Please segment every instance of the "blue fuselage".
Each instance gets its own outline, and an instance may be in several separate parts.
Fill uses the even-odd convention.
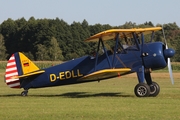
[[[31,78],[25,82],[22,86],[24,88],[33,88],[46,87],[63,85],[72,84],[83,82],[87,82],[85,81],[78,81],[78,79],[84,76],[99,70],[113,68],[131,68],[131,73],[134,72],[138,72],[142,65],[146,68],[150,68],[153,70],[162,68],[166,67],[167,64],[166,59],[164,56],[164,52],[163,52],[165,45],[161,42],[153,42],[155,43],[151,43],[143,44],[143,46],[140,45],[140,50],[139,50],[134,46],[128,47],[123,51],[117,52],[114,58],[114,54],[109,51],[107,51],[107,55],[103,54],[98,56],[98,60],[97,58],[92,58],[92,56],[83,56],[83,57],[68,61],[64,63],[44,69],[46,71],[45,72],[39,75],[35,76],[34,75],[31,81]],[[93,80],[87,80],[90,81],[95,81]],[[111,77],[115,77],[117,76],[113,76]]]

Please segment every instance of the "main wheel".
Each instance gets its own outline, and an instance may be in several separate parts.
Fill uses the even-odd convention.
[[[28,92],[27,90],[24,91],[20,94],[23,96],[27,96]]]
[[[134,92],[137,97],[148,97],[150,94],[150,88],[147,84],[143,83],[140,83],[136,85],[134,89]]]
[[[155,97],[159,94],[160,90],[160,86],[155,82],[152,82],[151,86],[150,84],[150,96]]]

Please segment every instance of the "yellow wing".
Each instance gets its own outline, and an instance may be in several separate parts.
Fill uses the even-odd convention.
[[[132,70],[129,68],[120,68],[118,69],[106,69],[97,71],[82,77],[82,78],[79,79],[79,81],[88,80],[94,80],[103,79],[107,78],[114,77],[118,76],[119,73],[119,75],[124,74],[129,72]]]
[[[85,40],[85,41],[90,42],[95,42],[99,40],[100,37],[102,40],[107,40],[114,39],[117,33],[119,33],[121,38],[128,37],[132,38],[132,34],[131,33],[133,32],[137,34],[139,34],[143,32],[145,34],[149,34],[153,31],[158,31],[162,29],[161,27],[154,27],[150,28],[139,28],[135,29],[137,28],[131,29],[112,29],[101,32],[94,35]]]

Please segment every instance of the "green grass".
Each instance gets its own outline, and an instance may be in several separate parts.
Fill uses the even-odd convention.
[[[0,119],[3,120],[50,120],[48,119],[54,120],[58,119],[67,120],[104,120],[145,120],[143,119],[150,120],[170,120],[168,119],[175,120],[180,119],[179,110],[180,112],[180,77],[175,76],[175,85],[171,85],[169,78],[162,74],[166,73],[157,73],[161,76],[157,77],[153,76],[154,81],[155,81],[160,85],[161,89],[160,94],[156,97],[139,98],[135,96],[133,91],[134,87],[137,83],[137,79],[136,76],[127,76],[119,78],[115,78],[110,80],[98,82],[86,83],[82,84],[57,87],[36,89],[30,89],[27,97],[20,96],[20,93],[24,90],[20,89],[12,89],[7,87],[3,80],[3,76],[0,76]]]

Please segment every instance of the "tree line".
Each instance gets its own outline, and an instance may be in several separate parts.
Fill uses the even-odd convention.
[[[18,52],[22,52],[31,59],[37,61],[41,60],[42,61],[46,61],[48,60],[55,61],[59,60],[64,61],[80,57],[84,55],[89,55],[96,47],[96,43],[90,43],[84,42],[85,39],[97,33],[108,29],[117,28],[143,28],[148,27],[163,26],[160,24],[155,25],[151,22],[146,22],[142,24],[137,24],[130,21],[122,25],[116,26],[111,26],[108,24],[101,24],[89,25],[85,19],[81,22],[74,22],[71,24],[69,24],[62,19],[57,18],[55,19],[36,19],[32,17],[27,20],[25,18],[21,18],[16,20],[12,20],[11,17],[0,24],[0,60],[7,60],[13,53]],[[180,61],[180,47],[178,47],[180,42],[180,30],[179,26],[175,23],[169,23],[163,25],[167,41],[168,41],[168,46],[176,50],[176,53],[172,60],[178,62]],[[157,32],[154,39],[156,41],[164,41],[163,37],[162,32]]]

